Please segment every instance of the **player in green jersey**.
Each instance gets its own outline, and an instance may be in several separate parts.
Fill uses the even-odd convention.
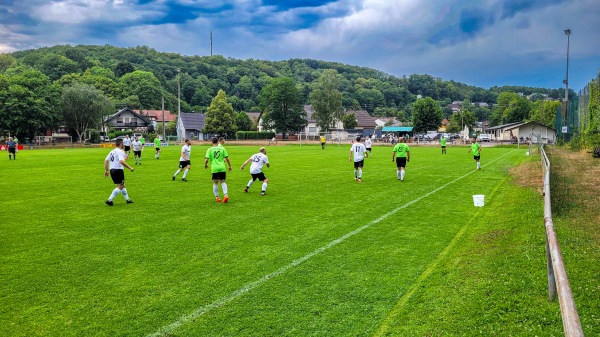
[[[393,150],[392,162],[396,161],[397,171],[397,179],[403,181],[405,176],[405,169],[406,165],[410,160],[410,153],[409,146],[404,143],[405,139],[401,137],[399,139],[399,143],[396,144]]]
[[[221,202],[219,195],[218,185],[220,182],[224,197],[223,197],[222,203],[227,203],[229,199],[228,196],[228,190],[226,182],[226,169],[225,162],[227,162],[229,171],[231,172],[232,168],[226,149],[221,145],[219,143],[219,139],[216,137],[212,137],[212,147],[207,150],[205,157],[205,169],[208,169],[208,164],[210,161],[213,184],[213,191],[217,202]]]
[[[480,162],[481,147],[479,143],[477,142],[476,142],[475,138],[472,138],[471,141],[471,145],[468,152],[472,152],[474,157],[474,159],[476,162],[476,169],[479,170],[481,169]]]
[[[156,151],[155,156],[156,159],[159,159],[160,155],[161,145],[161,141],[159,136],[157,135],[154,140],[155,148]]]
[[[443,135],[440,139],[440,143],[442,151],[442,154],[446,154],[446,146],[447,140]]]

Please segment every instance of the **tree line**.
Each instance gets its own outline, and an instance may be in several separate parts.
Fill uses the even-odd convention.
[[[518,87],[495,87],[485,89],[453,81],[447,81],[428,75],[393,76],[374,69],[308,59],[292,59],[285,61],[241,60],[219,56],[187,56],[171,53],[161,53],[148,47],[122,48],[111,46],[72,46],[66,45],[0,54],[0,127],[11,130],[23,137],[32,137],[42,131],[65,123],[73,131],[91,127],[101,116],[115,111],[116,107],[127,106],[134,109],[160,109],[163,98],[167,110],[177,112],[179,92],[181,111],[211,113],[210,107],[221,91],[219,102],[223,99],[232,107],[230,130],[251,128],[244,112],[254,111],[264,113],[266,123],[279,130],[292,131],[302,123],[302,104],[313,104],[319,125],[326,129],[342,117],[344,109],[368,111],[372,116],[394,117],[403,122],[419,124],[414,118],[421,115],[421,111],[414,111],[419,98],[432,100],[442,118],[457,119],[447,107],[453,101],[481,102],[502,107],[502,112],[476,107],[463,111],[460,119],[464,122],[466,114],[472,113],[476,120],[489,119],[495,122],[531,118],[535,105],[530,100],[528,113],[523,103],[517,99],[504,99],[505,93],[536,93],[544,97],[557,98],[564,96],[564,89],[553,89]],[[281,90],[292,104],[278,111],[272,101],[274,88]],[[88,110],[89,120],[72,114],[82,109]],[[77,95],[85,103],[87,95],[93,97],[95,104],[76,103]]]

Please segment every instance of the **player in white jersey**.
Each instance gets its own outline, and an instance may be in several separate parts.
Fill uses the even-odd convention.
[[[113,200],[120,192],[125,199],[127,204],[133,203],[129,197],[125,185],[124,171],[123,167],[127,167],[132,173],[134,170],[130,165],[125,162],[125,154],[123,150],[123,140],[117,139],[115,142],[116,148],[109,153],[105,159],[104,164],[105,172],[104,174],[105,178],[110,175],[113,181],[117,186],[113,191],[108,199],[105,203],[110,206],[114,206]]]
[[[182,176],[182,181],[187,181],[186,177],[191,167],[190,157],[191,153],[191,142],[189,139],[185,139],[185,145],[182,147],[180,160],[179,164],[179,168],[174,174],[171,180],[175,180],[176,176],[181,172],[184,171],[183,178]]]
[[[252,177],[247,184],[246,188],[243,191],[247,193],[249,189],[256,179],[263,182],[261,192],[261,196],[265,196],[268,182],[267,178],[262,171],[263,166],[267,165],[267,168],[270,168],[270,164],[267,157],[265,148],[261,147],[258,153],[255,154],[245,161],[241,167],[242,171],[249,162],[252,162],[250,169],[250,173]]]
[[[372,147],[371,149],[372,143],[371,139],[368,135],[365,141],[365,145],[364,143],[367,152],[365,152],[366,157],[372,156]]]
[[[126,155],[126,159],[128,159],[130,154],[131,146],[131,140],[128,134],[127,136],[126,134],[125,138],[123,138],[124,151]]]
[[[138,140],[138,137],[136,136],[131,144],[133,148],[135,163],[135,165],[141,165],[141,158],[142,150],[144,146],[144,144]]]
[[[358,136],[355,143],[351,146],[349,160],[350,162],[354,157],[354,179],[360,183],[362,182],[362,170],[364,163],[364,154],[366,151],[365,145],[361,143],[361,138],[362,137]]]

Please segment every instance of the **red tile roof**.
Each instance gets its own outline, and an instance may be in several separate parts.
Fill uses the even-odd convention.
[[[133,110],[137,113],[147,117],[148,118],[152,121],[162,122],[162,110]],[[170,114],[172,113],[168,110],[164,110],[164,112],[165,122],[169,122],[174,121],[178,118],[176,114]]]

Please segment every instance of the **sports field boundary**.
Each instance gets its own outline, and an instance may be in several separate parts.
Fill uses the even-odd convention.
[[[169,336],[180,327],[200,317],[214,309],[223,306],[244,294],[256,289],[266,281],[278,276],[336,245],[386,219],[399,211],[408,207],[471,175],[477,171],[472,170],[467,173],[433,190],[394,209],[374,220],[338,238],[298,259],[297,259],[273,272],[268,274],[253,282],[247,284],[226,296],[220,298],[209,304],[199,308],[190,313],[183,316],[171,323],[160,328],[154,333],[146,335],[149,337]],[[515,149],[491,161],[483,167],[488,166],[506,156],[516,151]]]

